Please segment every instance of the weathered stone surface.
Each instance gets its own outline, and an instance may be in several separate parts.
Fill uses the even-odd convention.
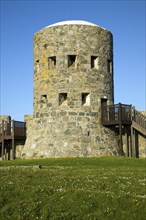
[[[30,123],[27,119],[27,138],[25,146],[22,152],[23,158],[38,157],[66,157],[89,156],[112,155],[118,154],[117,147],[117,140],[114,132],[107,128],[104,128],[101,124],[101,98],[105,97],[108,101],[107,104],[113,103],[113,69],[112,65],[113,61],[113,49],[112,34],[108,31],[98,26],[76,24],[58,25],[44,28],[34,35],[34,111]],[[110,60],[111,70],[109,70],[108,64]]]

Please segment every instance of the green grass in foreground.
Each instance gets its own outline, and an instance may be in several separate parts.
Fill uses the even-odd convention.
[[[10,219],[14,220],[55,219],[64,219],[68,220],[75,219],[84,220],[88,219],[93,220],[144,220],[146,215],[145,202],[146,197],[145,184],[146,159],[122,158],[109,157],[107,158],[101,157],[103,158],[91,158],[57,159],[27,160],[4,161],[0,161],[0,220],[5,220]],[[42,169],[37,169],[34,165],[40,165]]]

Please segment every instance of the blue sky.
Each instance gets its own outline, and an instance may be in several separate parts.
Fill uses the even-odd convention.
[[[142,110],[146,109],[146,84],[145,65],[146,53],[145,36],[146,2],[142,0],[104,1],[54,1],[27,1],[1,0],[1,44],[0,51],[1,55],[0,82],[0,115],[11,115],[14,120],[23,120],[25,114],[32,114],[33,110],[33,35],[38,31],[48,25],[58,22],[68,20],[84,20],[94,23],[107,29],[113,33],[114,41],[114,85],[115,103],[133,104],[138,110]]]

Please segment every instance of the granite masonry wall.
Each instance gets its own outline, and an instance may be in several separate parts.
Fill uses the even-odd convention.
[[[22,151],[22,157],[26,158],[39,157],[74,157],[89,156],[114,155],[118,155],[118,139],[115,132],[101,125],[101,103],[106,101],[108,105],[114,103],[113,84],[113,40],[112,35],[109,31],[97,26],[73,24],[61,25],[44,28],[34,35],[34,111],[32,116],[26,116],[25,119],[27,126],[27,138],[26,143]]]

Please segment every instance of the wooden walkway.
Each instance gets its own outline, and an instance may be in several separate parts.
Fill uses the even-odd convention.
[[[127,136],[126,137],[126,155],[129,156],[139,157],[138,134],[140,134],[145,137],[146,137],[146,116],[135,110],[135,108],[130,105],[126,105],[120,103],[115,105],[105,106],[102,109],[102,113],[101,124],[104,126],[117,129],[119,133],[119,151],[120,155],[123,155],[123,135]]]
[[[19,141],[24,143],[26,138],[26,126],[25,122],[15,121],[14,120],[6,121],[2,120],[0,126],[0,148],[2,160],[6,159],[6,151],[9,151],[10,154],[10,147],[11,145],[12,151],[12,159],[15,159],[15,148],[16,142],[18,142]],[[9,145],[10,143],[10,146]]]

